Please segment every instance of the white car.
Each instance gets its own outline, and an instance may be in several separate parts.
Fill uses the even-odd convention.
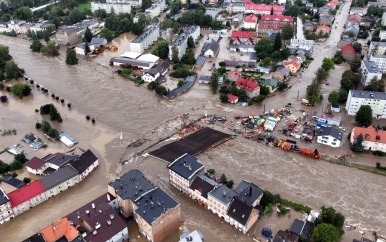
[[[345,131],[345,128],[341,126],[339,126],[338,129],[342,131]]]

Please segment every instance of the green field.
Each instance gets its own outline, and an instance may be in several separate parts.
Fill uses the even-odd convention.
[[[87,3],[79,4],[77,8],[78,8],[78,10],[82,11],[86,9],[91,9],[91,2],[89,2]]]

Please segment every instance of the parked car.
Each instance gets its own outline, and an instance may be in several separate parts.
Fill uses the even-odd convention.
[[[339,126],[338,129],[342,131],[345,131],[345,128],[341,126]]]

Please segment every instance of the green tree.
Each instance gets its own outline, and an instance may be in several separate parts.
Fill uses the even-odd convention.
[[[18,161],[22,164],[26,163],[28,160],[25,155],[26,154],[23,153],[15,155],[14,160],[14,161]]]
[[[364,150],[363,141],[363,136],[364,135],[360,134],[354,139],[352,146],[351,144],[351,150],[355,152],[362,152]]]
[[[4,75],[7,80],[16,79],[18,79],[20,75],[20,71],[18,66],[17,65],[13,60],[9,60],[8,62],[7,60],[5,66],[4,71]]]
[[[327,71],[328,71],[332,69],[334,69],[334,65],[335,65],[333,61],[331,60],[333,59],[325,58],[323,60],[322,68],[326,70]]]
[[[328,101],[332,104],[336,104],[340,103],[340,99],[339,92],[335,91],[333,91],[329,94],[328,99]]]
[[[151,82],[147,85],[148,90],[149,89],[150,90],[154,90],[158,84],[157,82],[153,81]]]
[[[189,36],[187,43],[188,48],[195,48],[195,44],[192,36]]]
[[[60,138],[59,132],[55,129],[51,128],[48,132],[47,135],[57,140],[61,139]]]
[[[371,125],[372,124],[372,120],[373,112],[371,106],[367,105],[362,105],[357,112],[355,116],[355,121],[361,126],[367,127]]]
[[[227,180],[226,186],[231,189],[233,187],[234,183],[234,181],[233,180],[229,180],[228,182]]]
[[[351,70],[354,72],[358,72],[361,66],[361,59],[357,57],[350,63]]]
[[[11,92],[15,95],[20,97],[21,98],[25,96],[26,96],[30,95],[31,91],[31,89],[29,85],[24,83],[15,83],[11,88]]]
[[[67,50],[66,55],[66,64],[70,65],[74,65],[78,64],[78,58],[77,58],[75,50],[70,48],[70,49]]]
[[[62,119],[60,114],[57,110],[55,106],[52,104],[51,104],[49,113],[50,117],[51,122],[52,121],[56,121],[55,120],[59,122],[62,122]]]
[[[262,60],[261,64],[262,66],[267,67],[271,65],[272,59],[270,57],[266,57]]]
[[[279,33],[277,33],[274,40],[273,49],[279,51],[281,50],[282,46],[282,39],[280,31]]]
[[[84,50],[84,54],[87,56],[91,51],[89,46],[87,42],[85,42]]]
[[[347,101],[348,95],[348,91],[344,89],[340,89],[339,92],[339,102],[341,103],[345,103]]]
[[[8,46],[7,46],[0,44],[0,70],[2,70],[5,66],[7,61],[11,60],[12,58],[13,57],[9,54],[9,50]]]
[[[219,98],[222,103],[227,103],[228,102],[228,98],[226,93],[220,93]]]
[[[314,80],[311,84],[307,86],[306,91],[307,97],[311,104],[313,105],[316,103],[320,104],[322,100],[321,98],[321,94],[320,85]]]
[[[292,5],[286,12],[286,16],[287,15],[297,18],[295,17],[298,17],[300,13],[302,13],[301,9],[296,5]]]
[[[352,70],[346,70],[342,75],[341,84],[341,88],[348,91],[353,88],[356,77],[357,78],[355,74]]]
[[[334,208],[330,207],[324,207],[324,206],[322,207],[321,218],[322,222],[325,223],[333,224],[335,220],[336,214],[336,210]]]
[[[323,68],[322,67],[318,69],[316,73],[316,79],[319,83],[327,79],[328,75],[329,75],[328,71],[327,71]]]
[[[14,12],[14,16],[19,19],[24,20],[27,22],[33,22],[33,16],[32,12],[30,8],[25,6],[23,6],[19,8]]]
[[[364,87],[364,90],[369,91],[381,92],[385,92],[385,85],[383,80],[381,79],[379,80],[378,81],[376,77],[373,77],[368,85]]]
[[[167,95],[168,92],[167,91],[165,87],[161,85],[157,85],[155,89],[155,91],[158,95],[162,96]]]
[[[361,43],[357,42],[354,42],[352,45],[354,49],[357,53],[361,53],[362,49],[362,47]]]
[[[35,39],[35,41],[34,39],[31,45],[30,44],[30,49],[34,52],[40,52],[40,51],[42,47],[43,46],[39,40]]]
[[[175,63],[179,63],[180,61],[178,55],[178,50],[174,45],[172,48],[172,62]]]
[[[207,170],[208,175],[209,174],[214,175],[216,171],[214,170],[216,169],[211,169],[213,168]]]
[[[41,124],[41,128],[43,132],[47,134],[52,128],[49,122],[45,120],[43,120]]]
[[[177,87],[181,87],[184,83],[184,80],[179,80],[177,84]]]
[[[286,40],[290,40],[294,35],[294,30],[291,24],[289,23],[285,23],[287,24],[284,24],[282,31],[282,39]]]
[[[159,38],[157,41],[153,50],[151,53],[161,58],[162,59],[167,59],[169,55],[169,46],[165,39]]]
[[[194,65],[196,62],[195,56],[193,50],[194,49],[188,49],[184,55],[183,55],[181,59],[181,63],[189,65]]]
[[[84,34],[84,41],[87,42],[91,42],[91,41],[93,37],[93,35],[90,29],[87,27]]]
[[[211,82],[210,80],[212,91],[212,93],[215,94],[217,92],[218,88],[218,79],[219,77],[217,69],[214,68],[211,76]]]
[[[223,173],[222,174],[220,177],[220,180],[222,184],[226,184],[228,182],[227,179],[226,175]]]
[[[264,59],[264,58],[269,56],[273,53],[274,49],[273,44],[272,44],[270,39],[265,37],[262,37],[255,46],[254,48],[257,54],[257,55],[260,59]]]
[[[100,37],[104,38],[109,42],[111,42],[114,38],[114,32],[111,30],[107,28],[103,28],[100,33],[100,35],[99,33]]]
[[[43,55],[51,57],[58,56],[60,54],[57,45],[56,47],[56,43],[52,41],[49,41],[46,45],[41,48],[41,53],[42,51]]]
[[[260,95],[268,95],[270,92],[269,87],[263,85],[263,86],[260,87]]]
[[[12,171],[21,169],[23,166],[19,161],[12,161],[14,162],[10,163],[10,170]]]
[[[338,242],[341,236],[339,231],[337,228],[330,224],[325,223],[321,223],[315,227],[312,235],[314,239],[315,242]]]

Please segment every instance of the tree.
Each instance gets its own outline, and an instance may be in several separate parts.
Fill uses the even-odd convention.
[[[333,224],[335,220],[336,214],[336,210],[334,208],[330,207],[324,207],[323,205],[321,215],[321,219],[323,223]]]
[[[226,184],[226,185],[228,188],[232,188],[234,184],[234,181],[233,180],[229,180]]]
[[[9,49],[8,46],[7,46],[0,44],[0,70],[4,68],[6,64],[6,62],[12,59],[12,57],[9,53]]]
[[[74,49],[68,49],[66,53],[66,64],[70,65],[74,65],[78,64],[78,59],[76,55],[76,53]]]
[[[208,169],[207,172],[209,174],[214,175],[216,171],[214,170],[216,169]]]
[[[195,48],[195,46],[194,41],[192,36],[189,36],[188,41],[187,39],[187,44],[188,48]]]
[[[331,60],[333,59],[325,58],[323,60],[322,68],[326,70],[327,71],[328,71],[332,69],[334,69],[334,65],[335,65],[333,61]]]
[[[328,71],[327,71],[323,68],[322,67],[318,69],[316,73],[316,80],[320,83],[322,81],[326,80],[329,74]]]
[[[189,65],[194,65],[196,62],[195,56],[193,50],[194,49],[188,49],[184,55],[183,55],[181,59],[181,63]]]
[[[293,5],[286,11],[286,15],[289,15],[296,18],[297,16],[298,18],[298,15],[302,12],[297,5]]]
[[[316,103],[321,103],[322,99],[321,98],[321,93],[320,86],[315,80],[311,83],[313,84],[308,85],[306,91],[307,97],[311,104],[313,105]]]
[[[379,80],[378,81],[376,77],[373,77],[368,85],[364,87],[364,90],[369,91],[381,92],[385,92],[385,85],[383,80],[381,79]]]
[[[222,174],[220,177],[220,180],[222,184],[226,184],[228,182],[227,179],[226,175],[223,173]]]
[[[111,30],[107,28],[103,28],[100,33],[100,35],[99,33],[100,37],[104,38],[109,42],[111,42],[114,38],[114,32]]]
[[[35,39],[35,41],[34,39],[31,45],[30,44],[30,49],[34,52],[40,52],[40,51],[42,47],[43,46],[39,40]]]
[[[281,50],[282,46],[282,39],[280,31],[279,33],[277,33],[274,40],[273,49],[279,51]]]
[[[262,60],[261,64],[262,66],[267,67],[271,65],[272,59],[270,57],[266,57]]]
[[[220,93],[219,98],[222,103],[227,103],[228,102],[228,98],[226,93]]]
[[[26,184],[31,182],[31,179],[27,177],[24,177],[23,180],[24,184],[25,182]]]
[[[43,55],[51,57],[58,56],[60,54],[57,45],[56,47],[56,43],[52,41],[49,41],[46,45],[41,48],[41,53],[42,51]]]
[[[93,35],[90,29],[87,27],[84,34],[84,41],[87,42],[91,42],[91,41],[93,37]]]
[[[31,89],[29,85],[24,83],[15,83],[11,88],[11,92],[15,95],[20,97],[21,98],[25,96],[27,96],[31,93]]]
[[[372,118],[373,114],[371,106],[367,105],[362,105],[357,112],[355,116],[355,121],[361,126],[367,127],[371,125],[372,123]]]
[[[229,21],[226,22],[226,27],[231,27],[231,25]]]
[[[332,104],[339,104],[340,100],[339,93],[337,91],[333,91],[329,94],[328,99],[328,101]]]
[[[215,69],[214,68],[211,76],[211,82],[212,92],[214,95],[217,91],[218,87],[218,80],[219,76],[217,70]]]
[[[14,12],[15,17],[18,19],[25,20],[27,22],[33,22],[33,16],[32,12],[30,8],[25,6],[23,6],[19,8]]]
[[[169,55],[169,48],[168,44],[165,39],[159,38],[161,39],[158,39],[152,52],[151,52],[152,54],[157,56],[161,58],[162,59],[167,59]]]
[[[158,95],[163,96],[164,96],[168,93],[165,87],[161,85],[157,85],[155,89],[155,91]]]
[[[85,56],[87,56],[91,51],[89,46],[87,42],[85,42],[84,51]]]
[[[175,63],[179,63],[180,59],[179,61],[178,50],[174,45],[172,48],[172,62]]]
[[[62,122],[62,119],[60,114],[57,110],[55,106],[52,104],[51,104],[49,113],[50,117],[51,122],[52,121],[56,121],[55,120],[59,122]]]
[[[279,91],[283,91],[288,88],[289,85],[287,83],[281,82],[278,84],[278,89]]]
[[[341,88],[348,91],[353,88],[355,82],[356,83],[357,83],[359,76],[355,76],[357,75],[351,70],[346,70],[342,75],[341,84]]]
[[[4,71],[4,75],[7,80],[16,79],[18,79],[20,75],[20,70],[16,63],[12,60],[8,60],[10,61],[6,61]]]
[[[362,49],[362,45],[358,42],[354,42],[352,45],[354,49],[357,53],[361,53]]]
[[[147,85],[148,90],[149,89],[150,90],[154,90],[158,84],[157,82],[153,81],[151,82]]]
[[[24,153],[21,153],[16,155],[15,154],[14,161],[18,161],[22,164],[25,164],[28,160],[25,155]]]
[[[314,229],[312,236],[313,237],[315,242],[338,242],[341,236],[339,230],[331,224],[323,223],[322,223],[317,226]]]
[[[184,83],[184,80],[179,80],[177,84],[177,87],[181,87]]]
[[[14,162],[10,163],[10,170],[12,171],[21,169],[23,165],[18,161],[12,161]]]
[[[339,102],[341,103],[345,103],[347,101],[348,95],[348,91],[344,89],[340,89],[339,92]]]
[[[261,38],[255,46],[254,48],[257,54],[257,55],[260,59],[264,59],[266,57],[270,56],[274,50],[273,45],[271,42],[272,41],[268,38],[264,37],[262,38]]]
[[[270,92],[269,87],[263,85],[263,86],[260,87],[260,95],[268,95]]]
[[[361,66],[361,59],[357,57],[350,63],[351,70],[354,72],[358,72]]]
[[[287,24],[284,24],[282,31],[282,39],[287,40],[291,39],[294,35],[294,30],[290,23],[285,23]]]

